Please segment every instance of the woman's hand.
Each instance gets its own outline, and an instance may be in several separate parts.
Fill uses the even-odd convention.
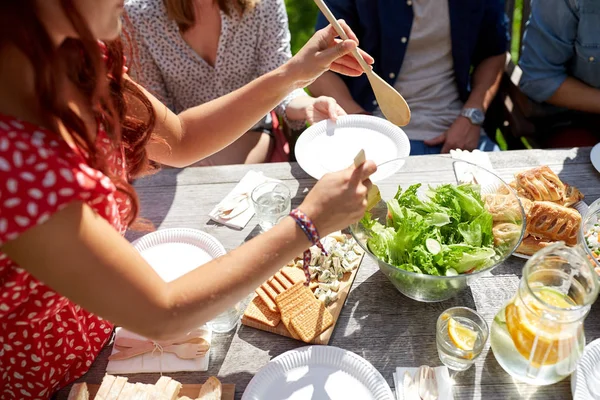
[[[362,218],[367,206],[367,193],[372,184],[368,178],[378,169],[372,161],[367,161],[357,168],[353,166],[342,171],[324,175],[322,178],[308,194],[306,198],[299,208],[313,221],[322,237],[332,232],[345,228]]]
[[[308,96],[301,96],[293,99],[286,107],[286,117],[290,120],[306,121],[311,124],[324,120],[330,119],[336,121],[339,116],[347,115],[346,113],[338,103],[333,98],[325,96],[318,97],[316,98]]]
[[[356,77],[361,75],[363,71],[356,59],[350,54],[352,50],[358,46],[358,40],[355,34],[343,20],[338,21],[346,33],[349,39],[344,41],[339,39],[334,27],[330,25],[316,32],[313,36],[299,52],[289,61],[284,66],[296,82],[298,88],[306,87],[327,70],[330,70],[345,75]],[[371,56],[361,50],[359,50],[365,60],[368,64],[372,64],[374,60]]]

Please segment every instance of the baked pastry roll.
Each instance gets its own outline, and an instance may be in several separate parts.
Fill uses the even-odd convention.
[[[516,174],[516,180],[519,191],[525,192],[523,196],[535,201],[558,201],[563,199],[565,192],[565,185],[555,173],[547,166],[541,166]]]
[[[518,222],[522,220],[521,208],[517,197],[512,194],[507,195],[505,194],[486,194],[483,198],[487,211],[492,215],[494,223],[505,222]]]
[[[527,215],[527,232],[533,236],[552,241],[564,241],[567,245],[574,246],[577,242],[577,235],[581,220],[581,215],[574,209],[562,206],[558,204],[546,201],[537,201],[533,203]]]
[[[526,215],[528,214],[534,202],[527,198],[519,196],[519,199],[524,210]]]
[[[569,207],[573,205],[582,200],[583,200],[584,196],[578,189],[574,187],[567,184],[565,184],[565,192],[564,196],[562,200],[562,205],[566,207]]]
[[[492,229],[494,241],[494,245],[497,246],[515,243],[519,238],[521,233],[521,226],[513,223],[501,223],[494,225],[493,229]]]
[[[544,239],[533,237],[535,236],[528,236],[522,240],[519,246],[515,252],[526,255],[534,255],[538,251],[554,243]]]

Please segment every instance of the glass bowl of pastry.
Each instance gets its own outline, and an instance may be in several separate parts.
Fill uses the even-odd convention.
[[[385,179],[377,182],[382,199],[357,223],[349,227],[358,244],[377,262],[379,267],[398,291],[415,300],[426,302],[442,301],[452,297],[467,287],[469,282],[498,266],[516,250],[525,233],[525,211],[515,190],[494,173],[472,163],[443,156],[426,157],[411,157],[393,160],[379,166],[379,171],[396,171]]]
[[[579,232],[579,242],[590,260],[594,263],[595,270],[600,276],[600,199],[598,199],[590,205],[588,210],[585,214]]]

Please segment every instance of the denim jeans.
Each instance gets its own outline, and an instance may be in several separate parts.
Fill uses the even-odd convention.
[[[410,140],[411,150],[409,155],[416,155],[439,154],[441,152],[443,145],[433,146],[424,145],[424,141]],[[488,136],[482,135],[479,142],[478,148],[479,150],[488,152],[495,151],[500,151],[500,149],[496,143],[492,141]]]

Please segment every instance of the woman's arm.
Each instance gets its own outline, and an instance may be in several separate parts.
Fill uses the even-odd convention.
[[[83,203],[75,202],[55,213],[45,222],[29,229],[13,240],[1,245],[1,250],[21,267],[54,290],[87,310],[141,335],[154,339],[168,339],[187,332],[211,319],[246,296],[280,268],[310,245],[303,232],[289,216],[268,232],[260,235],[224,256],[210,262],[167,284],[156,274],[135,249],[104,220]],[[360,218],[365,209],[368,181],[364,182],[377,168],[370,162],[360,167],[325,176],[313,189],[300,207],[311,217],[322,235],[341,229]]]
[[[215,100],[187,110],[178,115],[174,114],[146,91],[146,94],[153,104],[157,117],[156,134],[165,139],[170,149],[159,143],[148,144],[148,149],[150,158],[163,164],[180,167],[184,167],[204,158],[226,147],[248,130],[259,120],[283,100],[287,94],[296,89],[306,86],[328,69],[350,76],[359,76],[363,72],[356,61],[349,53],[356,46],[355,35],[345,23],[341,22],[349,37],[354,40],[339,41],[334,29],[330,26],[317,32],[298,54],[285,64],[253,81],[244,87]],[[364,53],[367,62],[373,62],[372,58]]]

